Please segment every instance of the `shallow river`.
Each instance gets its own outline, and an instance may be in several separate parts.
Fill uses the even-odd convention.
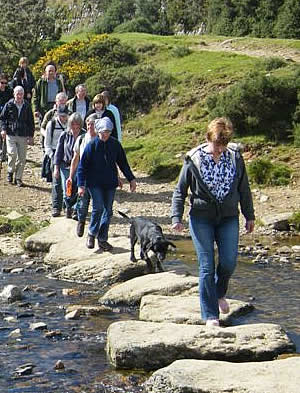
[[[137,318],[134,310],[120,313],[116,312],[93,317],[82,317],[78,320],[64,320],[65,308],[71,304],[96,304],[102,289],[96,286],[71,283],[48,279],[46,271],[38,271],[39,261],[21,273],[3,273],[3,268],[10,266],[24,266],[24,260],[16,257],[12,260],[1,258],[0,263],[0,291],[5,285],[13,284],[26,289],[24,300],[13,304],[0,303],[0,393],[67,393],[76,392],[80,393],[143,392],[142,384],[148,375],[133,371],[129,373],[114,371],[108,363],[105,354],[106,329],[111,322],[122,319]],[[231,281],[228,296],[246,301],[251,300],[255,307],[254,312],[235,320],[234,324],[265,322],[278,323],[286,330],[297,346],[297,352],[300,353],[300,291],[299,287],[300,271],[289,264],[256,265],[252,263],[253,258],[241,256],[234,277]],[[197,269],[191,241],[177,241],[177,256],[187,264],[196,276]],[[61,335],[45,339],[43,331],[31,331],[29,325],[33,322],[46,322],[48,330],[61,330]],[[32,374],[21,376],[15,372],[16,368],[29,362],[34,365]],[[69,296],[62,296],[62,288],[76,289],[76,294]],[[54,364],[60,359],[66,367],[62,370],[54,370]],[[10,332],[18,328],[22,331],[20,337],[9,337]],[[10,316],[16,317],[11,323],[3,319]]]

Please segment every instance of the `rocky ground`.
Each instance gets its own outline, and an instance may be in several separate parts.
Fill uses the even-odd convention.
[[[170,220],[170,209],[172,194],[175,184],[166,182],[157,181],[144,174],[137,174],[137,193],[130,193],[128,184],[125,180],[123,189],[117,191],[114,207],[114,215],[111,227],[111,235],[115,236],[128,234],[128,223],[118,215],[117,210],[122,210],[130,216],[137,216],[141,215],[149,218],[160,224],[166,234],[171,235]],[[6,164],[3,165],[0,181],[0,206],[2,213],[6,211],[15,210],[20,213],[28,215],[34,222],[40,223],[51,219],[51,185],[40,178],[40,167],[42,159],[42,153],[38,133],[35,139],[35,145],[29,147],[27,164],[25,169],[24,178],[25,187],[21,188],[8,184],[6,177]],[[300,189],[299,165],[297,158],[292,164],[294,171],[294,176],[290,186],[283,187],[253,188],[253,192],[256,214],[258,224],[263,216],[298,210],[300,209],[299,187]],[[14,238],[6,236],[6,244],[9,248],[15,242]],[[253,159],[253,154],[245,153],[245,160]],[[181,235],[188,235],[187,228]],[[186,212],[188,212],[188,202]]]

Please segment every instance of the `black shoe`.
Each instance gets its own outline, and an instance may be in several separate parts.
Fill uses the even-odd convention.
[[[24,184],[21,179],[17,179],[16,178],[15,183],[17,186],[18,187],[24,187]]]
[[[9,172],[7,174],[7,180],[11,185],[13,182],[13,173]]]
[[[102,241],[98,240],[98,244],[99,248],[103,250],[104,251],[111,251],[113,248],[113,246],[106,241]]]
[[[61,212],[59,209],[55,208],[52,210],[52,217],[59,217]]]
[[[77,225],[77,235],[78,237],[82,237],[84,233],[85,223],[84,221],[79,221]]]
[[[87,248],[92,249],[94,248],[95,244],[95,237],[89,234],[88,235],[86,244]]]
[[[70,208],[66,208],[65,213],[66,218],[71,219],[72,217],[72,209]]]

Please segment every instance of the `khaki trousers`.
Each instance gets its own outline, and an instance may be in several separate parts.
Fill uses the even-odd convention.
[[[14,136],[6,135],[7,151],[8,160],[7,169],[8,173],[15,173],[15,179],[22,180],[24,168],[26,163],[27,147],[27,137],[18,136]]]

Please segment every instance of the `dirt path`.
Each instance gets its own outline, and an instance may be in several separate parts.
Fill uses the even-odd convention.
[[[300,50],[285,47],[285,48],[275,46],[262,48],[257,45],[257,48],[254,41],[252,44],[247,37],[247,41],[242,37],[237,37],[239,38],[229,39],[219,43],[211,43],[200,44],[197,49],[212,51],[217,51],[232,52],[238,54],[246,55],[256,57],[280,57],[285,60],[300,63]]]

